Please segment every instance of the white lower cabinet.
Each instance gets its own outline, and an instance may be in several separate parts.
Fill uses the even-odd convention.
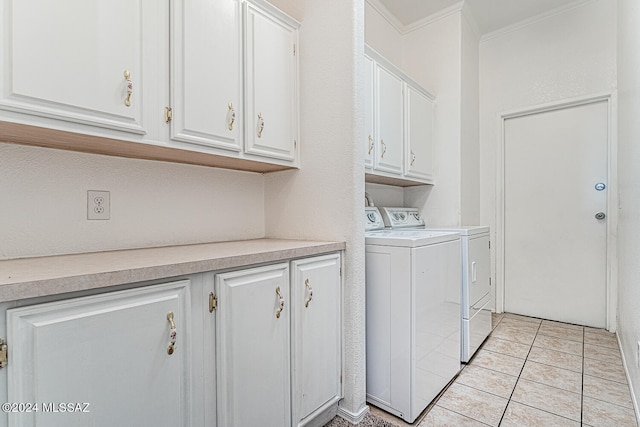
[[[30,404],[38,403],[38,411],[26,412],[17,407],[15,412],[0,413],[0,424],[12,427],[59,426],[171,426],[194,427],[207,426],[246,427],[321,426],[336,414],[341,392],[341,253],[324,255],[231,271],[194,274],[187,277],[126,285],[135,288],[64,299],[58,296],[0,304],[0,309],[6,310],[7,367],[0,370],[0,401]],[[0,336],[5,337],[4,325],[0,320]]]
[[[164,425],[181,426],[204,425],[202,393],[197,388],[203,381],[195,381],[191,371],[202,369],[202,339],[193,333],[202,330],[202,319],[192,313],[191,280],[186,279],[146,287],[40,304],[7,310],[7,339],[9,343],[8,386],[8,402],[38,404],[37,411],[7,413],[9,426],[53,426]]]
[[[218,338],[219,342],[218,367],[219,425],[227,427],[246,427],[251,426],[278,427],[290,425],[290,350],[289,263],[282,263],[216,275],[216,283],[218,302]]]
[[[293,261],[292,266],[291,296],[293,321],[292,326],[292,346],[293,426],[324,425],[333,414],[326,409],[335,407],[341,396],[341,359],[340,306],[341,302],[340,257],[337,253],[330,255]]]
[[[219,425],[232,427],[261,426],[322,426],[337,412],[337,403],[341,397],[340,272],[340,254],[291,261],[291,281],[289,281],[289,262],[216,275],[218,303],[218,369]]]

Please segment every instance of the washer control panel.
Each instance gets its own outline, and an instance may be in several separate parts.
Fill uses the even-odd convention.
[[[366,216],[365,221],[365,231],[368,231],[384,229],[385,225],[381,215],[377,207],[365,207],[365,212]]]
[[[382,207],[380,209],[384,223],[386,227],[395,229],[400,228],[424,228],[425,224],[424,219],[417,208],[404,208]]]

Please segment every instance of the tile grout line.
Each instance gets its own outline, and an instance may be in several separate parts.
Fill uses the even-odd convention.
[[[533,343],[534,343],[542,323],[541,321],[537,329],[532,342],[531,343],[523,364],[513,389],[509,397],[506,405],[499,422],[498,427],[502,424],[507,409],[512,401],[512,397],[514,393],[519,381],[531,351],[533,347]]]

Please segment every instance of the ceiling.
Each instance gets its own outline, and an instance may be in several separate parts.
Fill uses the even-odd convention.
[[[585,0],[465,0],[473,16],[481,34],[485,34],[530,18],[573,3],[581,3]],[[396,19],[399,23],[405,27],[448,8],[462,5],[462,0],[371,0],[371,3],[376,3],[387,9]]]

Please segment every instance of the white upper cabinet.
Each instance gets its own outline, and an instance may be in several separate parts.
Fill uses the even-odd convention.
[[[374,112],[374,63],[372,59],[366,56],[364,61],[365,67],[365,75],[364,86],[365,90],[364,94],[365,98],[365,138],[363,141],[365,145],[365,168],[371,168],[373,165],[373,161],[375,153],[375,141],[376,141]]]
[[[434,97],[412,80],[400,70],[368,46],[365,49],[364,101],[365,107],[365,157],[366,181],[394,185],[407,186],[427,184],[433,184],[433,173],[434,159],[433,155]]]
[[[242,121],[243,117],[241,45],[241,12],[239,0],[183,0],[171,2],[171,106],[172,110],[171,133],[172,140],[220,148],[237,152],[242,151]]]
[[[17,120],[21,113],[32,116],[33,124],[71,130],[68,125],[72,123],[128,133],[131,138],[138,138],[147,133],[149,124],[145,104],[154,100],[155,86],[153,49],[149,49],[149,42],[155,42],[160,35],[156,32],[161,2],[140,0],[123,0],[101,1],[73,0],[56,1],[42,0],[4,0],[0,3],[1,33],[0,120]]]
[[[244,25],[245,35],[245,73],[246,123],[246,153],[291,161],[296,161],[298,121],[297,83],[298,79],[297,60],[297,23],[265,2],[246,2],[245,7]]]
[[[405,163],[406,167],[405,172],[406,176],[432,182],[433,178],[433,132],[434,110],[432,98],[418,88],[406,83],[406,142]]]
[[[376,64],[375,68],[376,86],[376,115],[378,140],[376,144],[375,168],[380,171],[387,172],[401,176],[403,171],[402,165],[403,157],[403,83],[401,77]]]
[[[298,167],[298,69],[297,44],[299,23],[264,0],[111,0],[0,0],[0,121],[9,125],[0,127],[0,140],[72,150],[206,165],[262,172]]]

